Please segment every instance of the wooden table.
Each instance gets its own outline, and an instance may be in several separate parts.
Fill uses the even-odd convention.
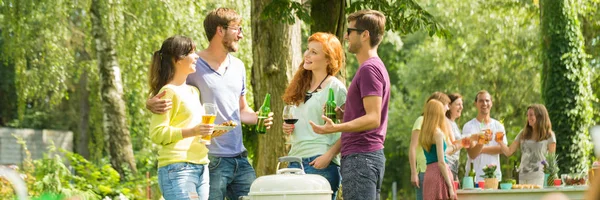
[[[588,188],[587,186],[580,186],[574,187],[570,186],[570,187],[555,188],[533,189],[529,189],[493,190],[489,189],[481,190],[463,190],[461,189],[457,191],[458,199],[463,200],[528,200],[537,200],[550,193],[554,193],[556,192],[564,194],[572,200],[583,200],[586,192]]]

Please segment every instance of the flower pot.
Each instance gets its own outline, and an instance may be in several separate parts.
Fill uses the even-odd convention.
[[[508,182],[510,183],[500,183],[500,189],[505,190],[509,190],[511,189],[513,184],[511,183],[513,182]]]
[[[551,174],[544,174],[544,178],[543,187],[547,187],[548,185],[548,179],[550,175]]]
[[[484,187],[486,189],[498,189],[498,182],[497,178],[485,178],[484,181],[485,182]]]

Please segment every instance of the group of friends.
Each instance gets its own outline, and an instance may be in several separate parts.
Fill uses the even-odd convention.
[[[519,184],[528,184],[543,185],[544,177],[544,167],[542,163],[545,159],[545,154],[556,152],[556,140],[547,110],[544,105],[538,104],[530,105],[527,109],[525,125],[508,147],[506,136],[506,131],[502,123],[495,119],[491,118],[492,98],[489,92],[482,90],[475,95],[474,104],[477,110],[477,116],[463,125],[462,132],[456,122],[461,116],[463,108],[463,99],[459,93],[447,94],[440,92],[435,92],[428,98],[423,111],[423,115],[416,120],[413,126],[409,151],[409,160],[411,171],[411,182],[416,189],[417,199],[457,199],[456,192],[453,182],[458,181],[459,157],[461,149],[466,149],[468,157],[465,172],[475,171],[475,182],[482,180],[484,166],[492,164],[498,166],[494,172],[498,180],[502,179],[499,157],[500,153],[510,157],[517,149],[521,149],[521,162],[518,168],[519,176]],[[485,130],[490,130],[484,141],[479,138],[485,135]]]
[[[186,199],[236,200],[248,194],[252,183],[256,177],[255,172],[247,158],[247,151],[243,144],[241,125],[230,131],[215,130],[215,124],[202,124],[203,104],[215,104],[219,111],[214,122],[218,124],[231,120],[239,124],[257,124],[258,115],[248,104],[245,97],[247,91],[245,66],[242,61],[231,54],[238,51],[238,42],[243,39],[242,18],[233,9],[218,8],[207,14],[203,24],[209,43],[207,48],[196,52],[196,46],[190,37],[174,36],[165,40],[160,49],[153,54],[149,78],[151,96],[146,103],[146,108],[153,113],[149,135],[153,142],[162,146],[158,153],[158,179],[160,189],[165,200]],[[283,123],[283,134],[291,135],[291,148],[288,155],[301,157],[306,173],[322,175],[328,180],[333,191],[332,199],[335,199],[341,182],[344,187],[343,198],[349,200],[379,199],[384,172],[385,159],[383,147],[387,126],[388,106],[391,86],[388,73],[377,53],[377,48],[383,37],[385,28],[385,16],[377,10],[361,10],[349,15],[345,39],[348,43],[348,51],[355,55],[360,65],[349,87],[335,77],[345,65],[345,57],[342,44],[334,34],[318,32],[309,37],[303,60],[281,98],[284,103],[298,106],[296,114],[298,121],[294,124]],[[339,123],[335,123],[322,114],[330,87],[334,92]],[[273,114],[269,112],[269,116],[264,122],[268,129],[273,123]],[[210,145],[200,142],[200,137],[212,135]],[[290,167],[299,167],[299,163],[292,163]]]

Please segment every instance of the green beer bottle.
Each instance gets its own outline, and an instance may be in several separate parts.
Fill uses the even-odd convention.
[[[266,128],[264,124],[264,120],[269,117],[268,116],[268,115],[271,111],[270,106],[270,95],[268,92],[266,95],[263,103],[259,110],[258,117],[258,121],[256,127],[256,132],[261,134],[265,134],[266,132]]]
[[[328,100],[327,101],[325,107],[325,116],[329,118],[335,123],[337,123],[337,119],[336,112],[335,110],[337,106],[335,102],[334,92],[332,88],[329,88]]]

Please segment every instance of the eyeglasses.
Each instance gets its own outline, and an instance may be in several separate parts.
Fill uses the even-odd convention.
[[[349,34],[353,31],[356,31],[360,33],[361,33],[366,30],[362,29],[352,28],[347,28],[347,35],[351,35]]]
[[[225,29],[232,28],[234,30],[238,31],[240,33],[244,32],[243,31],[242,26],[235,27],[223,26]]]

